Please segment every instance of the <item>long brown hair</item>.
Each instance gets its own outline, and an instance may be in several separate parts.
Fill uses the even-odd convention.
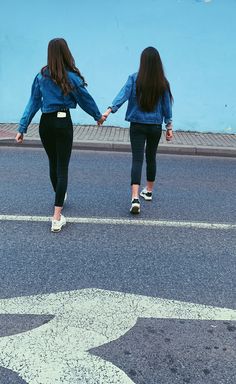
[[[158,51],[153,47],[147,47],[141,54],[139,71],[136,82],[136,90],[137,100],[140,108],[144,111],[149,112],[153,111],[157,103],[162,96],[165,90],[169,91],[171,102],[173,102],[173,96],[172,96],[169,83],[165,76],[163,67],[161,59]]]
[[[55,38],[50,41],[48,45],[48,55],[47,66],[43,67],[41,71],[42,75],[45,75],[46,70],[48,69],[51,77],[54,82],[60,87],[65,95],[72,91],[73,87],[68,78],[67,74],[67,70],[77,73],[83,81],[84,85],[87,85],[84,78],[75,64],[75,61],[71,53],[66,41],[62,38]]]

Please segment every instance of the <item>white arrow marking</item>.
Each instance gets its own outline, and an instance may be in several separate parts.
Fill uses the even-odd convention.
[[[95,224],[118,225],[136,225],[149,226],[172,227],[180,227],[191,228],[204,229],[227,230],[236,230],[236,224],[217,223],[184,221],[178,221],[156,220],[143,220],[138,218],[134,219],[105,218],[87,217],[67,217],[67,222],[71,223],[80,224]],[[38,222],[47,222],[51,220],[51,218],[46,216],[7,215],[0,215],[0,221],[15,221]]]
[[[121,370],[111,363],[90,354],[88,350],[109,342],[118,338],[123,335],[134,326],[139,317],[152,318],[194,319],[201,320],[236,320],[236,310],[206,306],[183,302],[95,289],[85,289],[83,290],[0,300],[0,314],[33,314],[38,315],[43,314],[55,316],[50,322],[32,330],[16,335],[0,338],[0,365],[17,372],[28,384],[73,384],[78,383],[95,384],[133,384],[132,380]]]

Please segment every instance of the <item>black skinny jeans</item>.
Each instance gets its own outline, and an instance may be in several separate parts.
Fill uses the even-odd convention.
[[[132,153],[132,158],[131,181],[131,185],[136,184],[140,185],[141,181],[142,168],[144,156],[144,152],[145,144],[146,142],[146,148],[145,152],[146,156],[146,171],[147,181],[151,182],[155,181],[156,171],[156,154],[158,145],[161,137],[162,131],[162,126],[158,124],[150,124],[134,123],[130,123],[130,137]]]
[[[53,188],[55,192],[55,206],[63,207],[65,194],[67,190],[68,178],[68,168],[72,149],[73,135],[73,127],[69,111],[67,109],[66,113],[66,117],[61,118],[57,117],[57,112],[49,113],[43,113],[40,120],[39,131],[40,137],[44,148],[48,156],[49,162],[50,177]]]

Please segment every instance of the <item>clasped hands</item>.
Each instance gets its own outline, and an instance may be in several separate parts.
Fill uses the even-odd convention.
[[[100,126],[103,124],[103,123],[107,118],[111,112],[111,108],[108,108],[102,115],[100,119],[100,120],[97,121],[97,125]]]

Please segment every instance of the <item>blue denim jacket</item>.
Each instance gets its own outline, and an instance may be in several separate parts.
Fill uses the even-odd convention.
[[[26,134],[28,126],[36,113],[41,109],[42,113],[47,113],[59,111],[62,109],[76,108],[77,104],[97,121],[101,118],[101,114],[94,100],[85,87],[82,80],[77,73],[67,71],[68,78],[73,87],[73,91],[65,96],[60,88],[51,78],[48,71],[43,75],[40,73],[36,76],[32,85],[31,96],[19,124],[18,132]]]
[[[125,120],[132,122],[142,123],[149,124],[162,124],[164,119],[165,125],[172,121],[172,108],[170,96],[168,91],[165,91],[162,97],[157,104],[155,110],[152,112],[145,112],[140,109],[137,102],[136,91],[136,86],[137,72],[128,77],[128,79],[126,83],[115,98],[112,103],[111,109],[114,114],[122,105],[122,104],[128,100],[128,105],[126,113]]]

